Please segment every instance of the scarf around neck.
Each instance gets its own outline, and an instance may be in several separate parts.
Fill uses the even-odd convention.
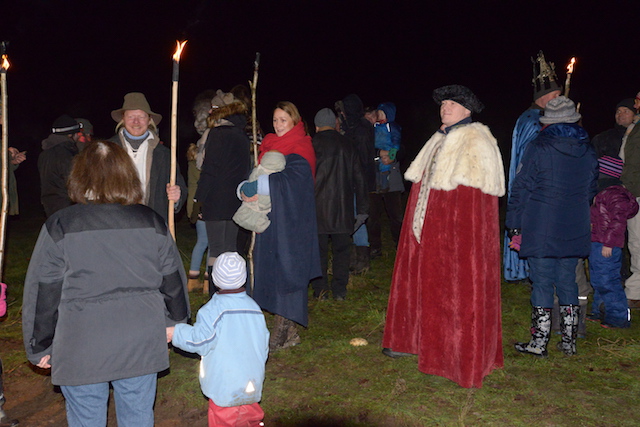
[[[274,133],[270,133],[265,136],[260,147],[259,161],[265,153],[272,150],[276,150],[286,155],[295,153],[305,158],[310,165],[313,177],[315,178],[316,161],[315,152],[312,145],[312,141],[310,136],[306,134],[302,120],[285,134],[280,137]]]

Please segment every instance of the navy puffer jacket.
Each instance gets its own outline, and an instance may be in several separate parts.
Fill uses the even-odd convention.
[[[547,126],[526,148],[513,183],[511,197],[508,204],[506,223],[507,229],[520,229],[522,234],[521,257],[554,258],[579,257],[588,257],[590,250],[590,203],[597,189],[598,164],[594,150],[590,143],[587,132],[580,125],[560,123]]]

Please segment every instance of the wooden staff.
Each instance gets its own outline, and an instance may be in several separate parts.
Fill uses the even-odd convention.
[[[249,81],[251,91],[252,109],[252,133],[253,141],[252,141],[254,157],[254,167],[258,166],[258,151],[257,130],[256,97],[256,90],[257,86],[260,57],[260,53],[257,51],[254,63],[254,70],[253,81]],[[255,245],[256,236],[256,232],[253,230],[251,238],[250,246],[248,254],[250,273],[250,288],[253,293],[255,280],[254,275],[254,264],[253,253]]]
[[[2,63],[0,70],[1,111],[2,142],[1,146],[2,154],[2,176],[0,182],[2,189],[2,199],[0,219],[0,275],[3,270],[5,254],[6,218],[7,220],[9,199],[8,194],[8,148],[7,103],[7,87],[6,74],[9,67],[9,63],[5,52],[6,48],[6,42],[2,42],[0,50]]]
[[[177,142],[177,115],[178,93],[179,71],[179,62],[181,53],[186,41],[182,42],[176,41],[176,50],[172,58],[173,62],[172,83],[172,102],[171,125],[171,152],[170,185],[174,186],[176,182],[177,162],[176,156]],[[175,220],[174,216],[175,206],[175,202],[170,200],[168,208],[168,225],[175,242],[176,239],[175,230]]]

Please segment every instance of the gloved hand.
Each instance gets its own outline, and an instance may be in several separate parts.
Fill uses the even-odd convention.
[[[510,248],[516,251],[520,251],[522,240],[522,235],[514,235],[513,237],[512,235],[509,245]]]
[[[250,198],[257,194],[257,190],[258,184],[257,180],[255,181],[249,182],[245,182],[242,186],[240,190],[245,196]]]
[[[356,232],[365,222],[367,219],[369,215],[365,214],[357,214],[355,220],[354,229],[352,234]]]

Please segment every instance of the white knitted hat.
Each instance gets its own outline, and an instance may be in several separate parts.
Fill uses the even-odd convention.
[[[225,252],[218,256],[213,266],[212,273],[212,279],[214,284],[219,288],[223,290],[230,290],[237,289],[244,285],[247,277],[246,266],[246,261],[236,252]]]

